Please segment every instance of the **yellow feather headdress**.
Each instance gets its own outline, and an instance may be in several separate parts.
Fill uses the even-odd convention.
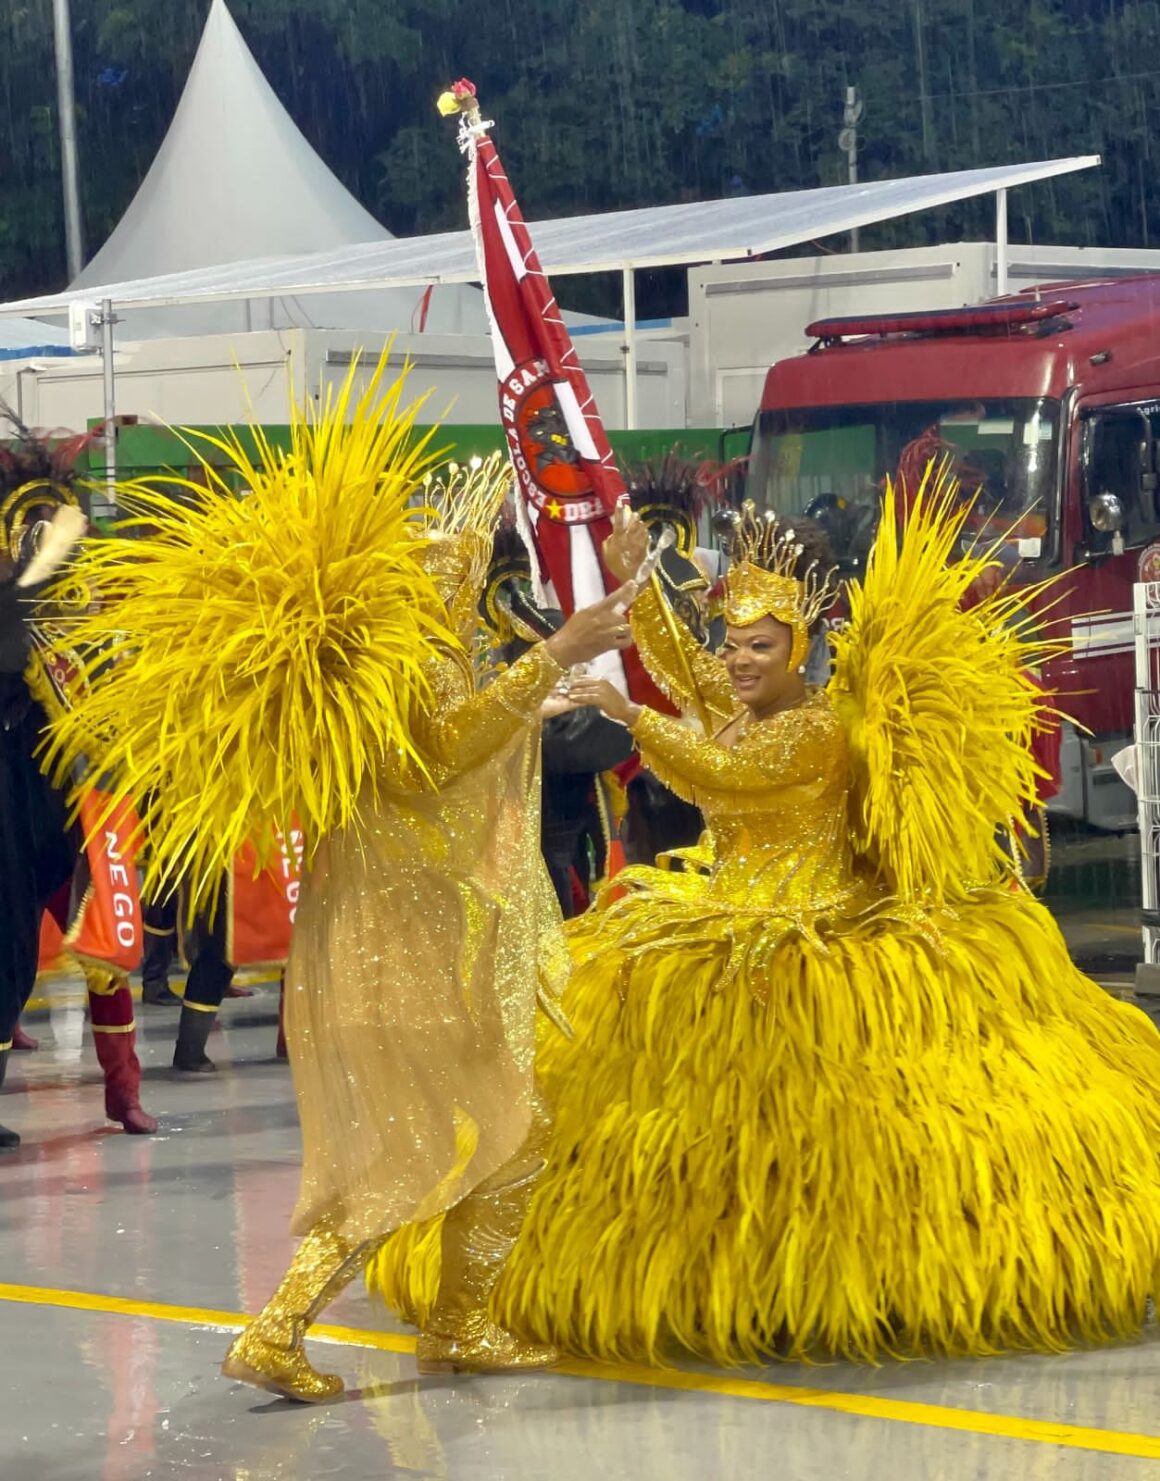
[[[258,426],[248,436],[187,433],[196,470],[123,485],[118,498],[131,515],[118,537],[86,545],[71,574],[99,595],[100,607],[69,625],[72,644],[87,653],[87,692],[51,728],[47,762],[63,782],[81,757],[106,777],[111,808],[126,799],[141,808],[148,840],[147,888],[162,890],[181,882],[193,898],[210,896],[247,841],[265,858],[292,826],[302,830],[308,857],[330,831],[358,824],[364,805],[375,802],[389,773],[424,764],[413,737],[415,715],[430,702],[425,666],[436,650],[460,647],[423,554],[430,543],[424,512],[415,504],[434,461],[430,433],[414,436],[420,401],[406,401],[408,367],[388,383],[386,351],[361,391],[357,363],[339,388],[326,387],[319,406],[294,407],[288,451],[278,450]]]
[[[850,827],[855,848],[903,902],[940,901],[962,897],[1011,873],[1003,838],[1036,803],[1039,770],[1030,745],[1032,736],[1058,723],[1061,714],[1033,675],[1043,664],[1070,651],[1070,639],[1051,623],[1054,579],[1027,585],[1002,582],[983,600],[970,599],[982,574],[997,567],[1005,537],[965,539],[971,501],[963,500],[947,464],[929,464],[917,490],[887,484],[879,527],[863,579],[849,586],[850,620],[834,637],[835,667],[829,690],[848,737],[851,765]]]

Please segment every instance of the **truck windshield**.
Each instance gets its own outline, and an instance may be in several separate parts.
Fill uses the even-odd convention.
[[[770,410],[759,413],[751,453],[747,493],[760,507],[818,518],[830,535],[836,560],[855,570],[866,558],[876,525],[880,495],[888,475],[915,490],[930,459],[947,458],[965,497],[975,499],[969,527],[1008,536],[1024,558],[1046,553],[1055,481],[1060,403],[1043,399],[999,399],[982,402],[900,402]]]

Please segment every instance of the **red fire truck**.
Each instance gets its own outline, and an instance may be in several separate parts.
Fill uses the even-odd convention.
[[[1042,287],[1033,298],[1005,298],[965,309],[819,321],[806,330],[817,341],[808,353],[773,364],[768,373],[750,447],[749,493],[761,506],[817,517],[827,527],[844,571],[855,575],[868,553],[884,478],[901,472],[912,487],[931,457],[949,456],[966,494],[975,498],[972,522],[1007,535],[1003,555],[1028,582],[1067,569],[1059,613],[1073,649],[1043,676],[1080,728],[1065,726],[1058,793],[1051,806],[1106,830],[1135,827],[1135,802],[1109,758],[1131,738],[1134,690],[1132,583],[1160,576],[1160,275]]]

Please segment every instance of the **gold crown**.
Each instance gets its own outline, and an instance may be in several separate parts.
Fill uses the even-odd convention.
[[[472,625],[471,618],[489,567],[495,526],[514,479],[511,467],[502,453],[494,453],[485,459],[474,456],[467,464],[450,463],[425,478],[422,490],[422,531],[430,542],[423,554],[424,566],[433,576],[458,630]]]
[[[730,553],[733,563],[725,579],[724,616],[730,626],[745,627],[768,615],[792,628],[793,640],[788,666],[793,669],[805,662],[811,627],[834,600],[833,572],[820,570],[815,560],[799,579],[797,568],[804,548],[791,525],[784,529],[773,511],[759,513],[752,501],[747,501],[730,528]]]

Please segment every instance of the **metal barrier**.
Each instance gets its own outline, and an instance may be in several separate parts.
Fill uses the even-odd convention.
[[[1137,967],[1137,992],[1160,996],[1160,582],[1135,583],[1133,599],[1135,656],[1135,775],[1141,856],[1142,923],[1144,962]]]

